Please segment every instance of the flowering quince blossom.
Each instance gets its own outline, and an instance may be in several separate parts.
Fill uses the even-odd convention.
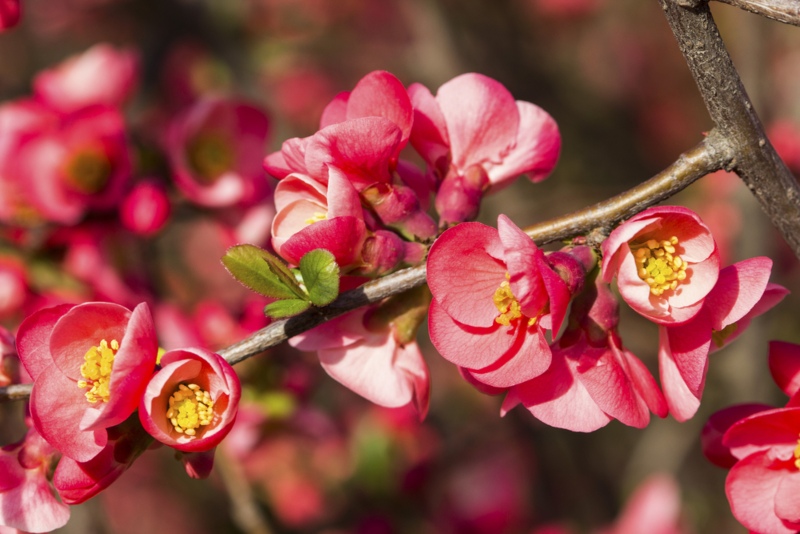
[[[543,252],[517,227],[505,215],[500,215],[497,230],[481,224],[472,222],[460,224],[444,232],[431,248],[427,262],[428,283],[433,296],[429,313],[429,329],[432,342],[442,356],[463,369],[463,373],[472,381],[496,388],[507,388],[535,378],[545,372],[551,365],[551,351],[544,334],[546,330],[558,332],[565,317],[570,298],[570,288],[552,268]]]
[[[777,384],[790,398],[785,407],[777,408],[756,404],[735,405],[717,412],[710,418],[703,431],[703,452],[713,463],[731,469],[726,479],[726,492],[734,517],[752,531],[767,534],[790,534],[800,530],[800,502],[797,497],[800,484],[800,355],[800,346],[784,342],[771,342],[769,357],[770,370]]]
[[[561,141],[557,125],[547,113],[537,106],[528,102],[516,101],[502,84],[481,74],[467,73],[450,80],[439,88],[435,97],[421,84],[412,84],[408,90],[414,109],[414,120],[410,141],[442,182],[436,201],[437,211],[445,222],[459,222],[475,217],[481,194],[488,189],[495,191],[510,184],[518,175],[527,175],[534,183],[545,179],[555,166],[559,154]]]
[[[241,394],[241,388],[237,375],[230,365],[218,354],[199,348],[174,349],[163,354],[160,363],[161,369],[152,376],[141,399],[139,406],[139,417],[143,426],[156,440],[180,451],[191,453],[210,451],[227,435],[235,421]]]
[[[420,419],[424,418],[428,410],[429,396],[429,374],[427,366],[416,342],[410,339],[402,339],[394,325],[381,324],[370,320],[377,307],[367,307],[344,315],[291,339],[290,344],[296,348],[306,351],[316,351],[323,369],[333,378],[345,386],[373,403],[390,408],[409,406],[415,409]]]
[[[67,114],[96,104],[120,108],[137,86],[139,73],[139,55],[133,50],[118,50],[108,44],[100,43],[80,54],[70,58],[55,67],[38,73],[34,79],[33,84],[35,98],[57,112]]]
[[[158,347],[152,318],[146,304],[140,304],[132,311],[113,303],[92,302],[76,305],[61,305],[35,312],[20,325],[17,337],[17,348],[21,362],[34,381],[30,402],[31,416],[36,429],[48,443],[64,455],[78,462],[86,462],[98,455],[108,443],[108,429],[125,421],[137,407],[148,380],[154,371]]]
[[[70,515],[68,506],[58,501],[50,485],[47,476],[57,453],[34,429],[29,429],[23,441],[0,449],[0,525],[28,532],[48,532],[61,527],[67,523]]]
[[[0,32],[11,28],[17,25],[20,19],[20,0],[0,0]]]
[[[607,284],[595,276],[595,284],[587,286],[573,301],[567,328],[559,341],[552,344],[552,363],[545,373],[533,379],[511,387],[503,403],[502,414],[506,413],[520,403],[540,420],[551,426],[586,432],[596,430],[615,418],[627,425],[642,428],[648,424],[650,410],[662,418],[668,414],[666,402],[654,379],[646,367],[635,355],[624,349],[616,329],[619,321],[619,306]]]
[[[261,109],[242,101],[209,96],[197,101],[188,109],[176,118],[170,126],[167,138],[167,150],[172,166],[175,183],[190,200],[202,206],[221,207],[236,205],[249,205],[262,200],[269,194],[270,188],[261,165],[262,155],[269,131],[269,119]]]
[[[702,308],[691,320],[679,325],[659,325],[659,368],[664,392],[672,414],[677,420],[682,421],[692,417],[698,408],[704,387],[709,352],[721,348],[732,341],[745,330],[752,318],[765,312],[781,301],[788,291],[779,285],[768,283],[772,265],[771,260],[765,257],[756,257],[736,263],[721,270],[716,284],[704,300]]]
[[[648,319],[659,324],[679,324],[687,321],[700,311],[704,299],[715,285],[719,274],[719,256],[716,244],[707,226],[691,210],[676,206],[659,206],[646,209],[618,226],[602,244],[603,255],[602,272],[603,280],[609,284],[616,275],[620,294],[629,306]]]

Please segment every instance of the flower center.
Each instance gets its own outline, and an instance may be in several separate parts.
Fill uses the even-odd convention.
[[[107,156],[102,150],[92,147],[87,147],[78,151],[65,163],[64,172],[68,183],[77,191],[84,194],[95,194],[101,192],[107,184],[111,174],[111,164]]]
[[[649,285],[651,294],[659,296],[668,291],[675,290],[681,281],[687,278],[687,264],[676,252],[676,246],[680,242],[676,236],[672,236],[669,240],[662,240],[650,239],[645,244],[631,246],[637,265],[638,276]]]
[[[180,384],[169,399],[169,407],[166,413],[167,418],[173,426],[176,432],[190,436],[195,436],[198,428],[211,424],[214,414],[213,408],[214,402],[207,391],[203,390],[196,384]]]
[[[798,444],[796,447],[794,451],[794,455],[795,461],[794,459],[794,464],[799,470],[800,468],[800,439],[798,440]]]
[[[110,396],[109,385],[114,358],[120,346],[118,340],[112,340],[109,344],[104,338],[98,346],[91,347],[86,353],[80,370],[82,376],[86,380],[78,380],[77,386],[83,389],[88,389],[85,394],[86,399],[91,403],[108,402]]]
[[[306,220],[305,223],[309,225],[322,221],[327,219],[327,213],[319,212],[314,212],[313,216]]]
[[[509,281],[507,280],[501,283],[499,287],[495,292],[493,296],[493,302],[499,312],[498,316],[494,321],[504,326],[511,326],[512,321],[525,317],[521,312],[520,304],[513,294],[511,290]],[[527,325],[531,326],[536,323],[536,318],[530,318]],[[510,276],[506,274],[507,279]]]
[[[192,169],[197,173],[199,182],[206,185],[212,184],[224,173],[233,167],[234,161],[234,153],[230,143],[218,135],[212,134],[200,134],[191,141],[188,146],[188,161]]]

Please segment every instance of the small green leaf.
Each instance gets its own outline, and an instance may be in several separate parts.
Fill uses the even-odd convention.
[[[247,244],[241,244],[229,248],[222,259],[222,263],[234,278],[248,288],[264,296],[279,299],[306,299],[307,297],[291,272],[281,260],[261,248]]]
[[[332,253],[324,249],[317,249],[307,253],[300,259],[299,266],[310,300],[315,306],[324,306],[331,303],[339,294],[339,267]]]
[[[280,319],[296,315],[306,310],[312,306],[310,301],[298,299],[286,299],[273,302],[265,306],[264,311],[265,314],[274,319]]]

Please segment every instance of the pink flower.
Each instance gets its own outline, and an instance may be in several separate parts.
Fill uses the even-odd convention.
[[[623,347],[616,329],[619,318],[618,304],[610,289],[598,277],[594,286],[586,288],[573,302],[567,328],[559,341],[552,345],[552,363],[546,372],[530,380],[511,387],[503,403],[502,414],[506,413],[518,404],[522,404],[538,419],[551,426],[577,431],[589,432],[604,426],[613,419],[634,427],[643,428],[648,424],[650,410],[661,417],[667,416],[667,404],[654,379],[644,364],[633,354]]]
[[[547,177],[554,167],[559,155],[561,141],[556,122],[539,107],[527,102],[516,101],[503,85],[481,74],[469,73],[457,77],[440,86],[435,97],[421,84],[412,84],[408,89],[414,108],[414,121],[410,139],[412,144],[443,183],[436,200],[437,209],[445,222],[456,222],[467,219],[476,213],[481,193],[488,189],[495,191],[510,184],[513,179],[524,174],[536,183]],[[485,175],[485,180],[474,180],[481,174]],[[464,182],[465,177],[474,177]]]
[[[151,236],[159,232],[167,222],[171,209],[167,194],[163,187],[153,180],[145,180],[135,185],[122,201],[120,207],[120,220],[125,228],[138,235]]]
[[[650,320],[660,324],[679,324],[687,321],[699,312],[705,298],[714,286],[719,274],[719,255],[712,235],[696,214],[685,208],[673,206],[659,206],[646,209],[617,227],[602,244],[603,255],[602,272],[603,280],[609,284],[616,275],[621,296],[633,309]]]
[[[477,382],[497,388],[505,388],[533,379],[546,371],[551,364],[551,352],[544,334],[545,330],[558,332],[566,313],[570,297],[569,287],[551,267],[543,252],[505,216],[500,215],[497,230],[478,223],[463,223],[444,232],[431,248],[428,259],[428,283],[433,296],[429,314],[429,329],[432,342],[444,358],[461,367]]]
[[[74,306],[62,305],[42,310],[28,317],[20,326],[17,338],[19,357],[34,382],[30,403],[31,413],[35,428],[49,444],[65,455],[79,462],[86,462],[101,452],[108,442],[108,428],[122,423],[136,408],[149,378],[153,372],[158,348],[152,318],[146,304],[141,304],[132,311],[116,304],[93,302]]]
[[[0,137],[5,137],[0,147],[0,217],[10,222],[31,224],[42,219],[68,225],[77,223],[88,209],[110,209],[116,206],[123,194],[131,174],[131,163],[127,145],[123,118],[116,109],[102,106],[94,106],[69,115],[58,115],[38,103],[23,100],[10,103],[0,107]]]
[[[22,261],[16,257],[10,256],[0,256],[0,318],[6,318],[15,313],[19,312],[27,298],[28,294],[28,287],[26,270]]]
[[[70,513],[68,506],[59,502],[50,486],[47,476],[56,453],[41,437],[34,429],[30,429],[23,442],[0,449],[0,525],[34,533],[49,532],[65,525],[69,519]]]
[[[393,408],[412,406],[422,420],[426,416],[429,399],[429,374],[427,366],[415,341],[401,338],[395,325],[382,323],[374,320],[376,307],[360,309],[332,320],[290,340],[292,346],[305,351],[316,351],[323,369],[333,378],[351,390],[377,405]]]
[[[0,32],[11,28],[17,25],[20,19],[20,0],[0,0]]]
[[[143,426],[156,440],[178,450],[186,452],[202,452],[212,450],[229,432],[236,418],[241,391],[239,380],[231,366],[218,354],[198,348],[168,350],[161,358],[161,368],[148,383],[139,406],[139,416]]]
[[[752,318],[765,312],[778,303],[789,292],[781,286],[768,284],[772,263],[767,257],[757,257],[734,264],[721,270],[716,284],[706,297],[700,310],[691,320],[679,325],[659,325],[659,365],[662,384],[670,411],[677,420],[683,421],[693,416],[699,406],[704,387],[709,352],[713,347],[720,348],[733,340],[744,331]]]
[[[335,255],[338,264],[343,268],[359,265],[366,232],[363,212],[358,194],[344,174],[334,167],[329,167],[328,172],[327,186],[303,174],[291,174],[278,184],[275,193],[276,214],[272,224],[272,246],[284,259],[296,265],[304,254],[317,248],[325,248]]]
[[[650,476],[637,487],[634,492],[628,499],[623,510],[612,526],[601,530],[596,534],[639,534],[646,532],[653,534],[681,534],[687,532],[686,528],[681,525],[681,503],[679,489],[676,482],[671,476],[664,474],[656,474]]]
[[[176,184],[190,200],[203,206],[216,207],[249,204],[262,200],[269,192],[270,188],[261,166],[262,157],[269,130],[269,120],[265,113],[257,107],[238,100],[225,100],[218,98],[205,98],[198,101],[173,121],[169,129],[167,148]]]
[[[42,71],[33,79],[35,97],[59,113],[70,113],[97,104],[115,107],[120,107],[135,89],[139,72],[139,63],[138,54],[131,50],[117,50],[108,44],[100,43],[79,55],[73,56],[52,69]]]

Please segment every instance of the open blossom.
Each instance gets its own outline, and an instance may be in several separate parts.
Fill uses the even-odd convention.
[[[711,461],[730,470],[726,480],[726,492],[734,517],[752,531],[767,534],[790,534],[800,530],[800,502],[797,497],[800,484],[800,401],[797,394],[800,387],[800,346],[783,342],[771,342],[770,347],[769,367],[779,386],[790,398],[786,406],[781,408],[752,404],[732,406],[713,414],[703,431],[703,451]]]
[[[261,200],[269,193],[270,188],[261,165],[262,156],[270,126],[268,116],[260,109],[243,101],[214,97],[208,97],[199,100],[175,119],[170,126],[167,142],[167,148],[175,183],[190,200],[203,206],[216,207],[251,204]]]
[[[648,319],[660,324],[679,324],[687,321],[700,311],[704,299],[715,285],[719,274],[719,256],[716,244],[709,230],[696,214],[686,208],[674,206],[659,206],[644,210],[616,228],[602,244],[603,257],[602,272],[603,280],[609,284],[616,275],[620,294],[629,306]]]
[[[619,318],[618,302],[608,287],[597,276],[595,284],[584,289],[573,301],[567,328],[560,339],[552,345],[552,363],[546,372],[533,379],[511,387],[503,403],[502,413],[506,413],[518,404],[522,404],[538,419],[549,425],[574,431],[590,432],[604,426],[613,419],[634,427],[643,428],[649,423],[649,411],[665,418],[668,412],[664,397],[646,366],[633,354],[623,347],[617,329]]]
[[[100,43],[80,54],[69,58],[57,66],[38,73],[33,82],[35,97],[52,109],[62,113],[70,113],[97,104],[115,107],[120,107],[135,89],[139,73],[139,61],[137,53],[132,50],[118,50],[108,44]]]
[[[61,305],[39,311],[28,317],[20,326],[17,338],[19,358],[34,381],[30,403],[31,415],[35,428],[49,444],[63,454],[79,462],[85,462],[99,454],[108,442],[107,429],[125,421],[137,407],[147,382],[154,370],[158,347],[152,318],[146,304],[141,304],[132,311],[112,303],[91,302],[77,305]]]
[[[28,532],[49,532],[65,525],[70,517],[69,508],[57,499],[47,477],[57,453],[34,429],[29,429],[25,439],[20,443],[3,447],[0,451],[0,525]]]
[[[528,102],[516,101],[504,86],[495,80],[479,74],[469,73],[450,80],[439,88],[435,97],[421,84],[412,84],[408,90],[414,109],[414,121],[410,141],[442,182],[435,204],[443,220],[449,222],[463,221],[475,215],[482,192],[490,189],[495,191],[509,184],[519,175],[526,175],[536,182],[545,179],[554,168],[559,155],[561,140],[556,123],[547,113],[537,106]]]
[[[426,416],[429,399],[429,371],[418,346],[413,339],[404,339],[395,326],[371,320],[377,307],[367,307],[341,316],[290,340],[291,345],[301,350],[316,351],[323,369],[333,378],[351,390],[377,405],[393,408],[412,406],[422,420]]]
[[[565,316],[570,297],[569,287],[553,269],[542,251],[517,227],[505,215],[500,215],[497,230],[478,223],[463,223],[444,232],[431,248],[428,259],[428,283],[433,296],[429,314],[429,329],[432,342],[444,358],[461,367],[476,382],[497,388],[505,388],[533,379],[547,370],[551,362],[551,353],[544,331],[558,332]]]
[[[144,428],[158,441],[178,450],[190,453],[210,451],[227,435],[235,421],[241,394],[241,388],[237,375],[230,365],[218,354],[199,348],[173,349],[163,354],[160,362],[161,368],[148,383],[139,406],[139,417]]]
[[[768,282],[773,262],[765,257],[758,257],[742,261],[721,270],[716,284],[706,297],[700,310],[692,319],[679,325],[659,325],[659,366],[662,384],[670,411],[675,418],[682,421],[692,417],[698,408],[704,387],[710,351],[721,348],[732,341],[744,331],[752,318],[765,312],[780,302],[788,292],[785,288]]]

